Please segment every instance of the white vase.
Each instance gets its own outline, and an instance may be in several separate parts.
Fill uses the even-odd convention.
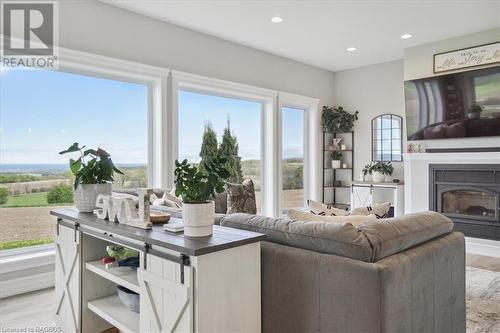
[[[385,177],[386,177],[384,174],[374,171],[372,173],[372,181],[375,183],[380,183],[385,181]]]
[[[79,184],[74,193],[74,199],[75,205],[78,211],[83,212],[91,212],[98,207],[96,207],[96,199],[99,194],[107,195],[111,195],[112,189],[112,184],[108,183],[102,184]]]
[[[332,169],[339,169],[341,166],[341,161],[339,160],[332,160]]]
[[[182,216],[184,227],[184,235],[191,237],[201,237],[208,236],[212,235],[213,231],[213,227],[215,218],[215,206],[214,201],[210,201],[206,203],[191,204],[189,203],[182,203]]]

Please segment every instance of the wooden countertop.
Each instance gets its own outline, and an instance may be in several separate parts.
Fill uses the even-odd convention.
[[[266,235],[244,230],[214,225],[213,235],[205,237],[186,237],[182,232],[178,233],[169,232],[164,230],[162,225],[153,225],[152,230],[147,230],[124,225],[106,220],[98,219],[93,213],[81,213],[74,208],[53,209],[50,213],[59,218],[70,221],[77,222],[81,225],[84,225],[101,230],[105,232],[118,235],[153,245],[173,250],[188,255],[198,256],[252,243],[264,240]]]

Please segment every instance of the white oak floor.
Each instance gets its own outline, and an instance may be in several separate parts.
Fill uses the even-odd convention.
[[[34,328],[34,332],[58,332],[52,319],[54,303],[55,301],[54,288],[43,290],[3,299],[0,300],[0,332],[15,332],[17,327],[17,329]],[[494,271],[500,272],[500,259],[496,258],[477,255],[467,254],[467,266]]]

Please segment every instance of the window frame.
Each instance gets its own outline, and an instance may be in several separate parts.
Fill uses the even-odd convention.
[[[276,145],[275,140],[275,129],[272,127],[275,122],[275,107],[277,98],[277,94],[271,90],[246,85],[192,74],[178,71],[171,71],[171,78],[172,82],[171,89],[170,118],[168,130],[171,134],[171,143],[168,153],[170,160],[168,164],[171,168],[168,179],[167,186],[173,186],[174,181],[173,174],[175,159],[178,158],[179,131],[178,124],[179,119],[178,98],[178,93],[182,90],[197,93],[222,97],[245,100],[261,103],[262,107],[260,119],[261,125],[261,213],[267,215],[274,216],[277,209],[275,206],[274,179],[273,172],[276,166],[272,158],[275,154]],[[274,144],[268,145],[270,139]]]
[[[318,200],[320,197],[320,174],[322,170],[318,169],[321,167],[320,158],[317,147],[321,147],[320,142],[320,126],[319,99],[293,94],[283,92],[279,92],[277,110],[278,115],[277,124],[278,145],[277,150],[278,155],[276,157],[279,165],[276,169],[276,176],[278,181],[277,188],[278,193],[277,198],[278,202],[276,204],[278,208],[277,216],[282,215],[283,211],[282,203],[283,181],[282,166],[283,162],[282,151],[283,146],[282,139],[283,130],[282,125],[282,110],[286,107],[304,110],[304,171],[303,175],[304,193],[304,207],[307,203],[307,199]]]

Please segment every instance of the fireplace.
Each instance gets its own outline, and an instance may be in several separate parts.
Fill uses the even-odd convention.
[[[468,164],[429,164],[429,208],[450,217],[454,222],[455,230],[462,232],[467,236],[487,239],[500,240],[500,164],[484,164],[480,165]]]

